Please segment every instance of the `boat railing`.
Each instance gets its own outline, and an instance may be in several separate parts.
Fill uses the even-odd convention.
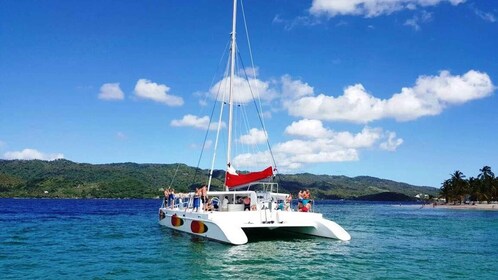
[[[256,203],[254,203],[257,210],[268,210],[273,211],[273,210],[305,212],[315,212],[315,200],[311,199],[306,201],[306,209],[303,209],[303,200],[292,199],[288,204],[286,202],[288,194],[265,191],[248,191],[251,193],[255,193]],[[168,205],[168,201],[165,199],[162,200],[161,208],[165,208],[179,210],[191,210],[195,209],[193,204],[195,193],[189,193],[183,196],[175,198],[173,205]],[[222,208],[221,201],[225,195],[234,195],[239,192],[221,192],[214,195],[209,195],[211,199],[215,199],[218,201],[219,211],[224,211]],[[242,204],[237,201],[238,196],[234,196],[231,202],[229,202],[229,208],[233,211],[240,211],[244,207],[234,207],[237,205]],[[274,190],[276,183],[264,183],[266,186],[266,190]],[[200,203],[199,211],[203,209],[203,205]],[[247,191],[243,192],[247,194]]]
[[[193,205],[193,195],[187,194],[189,195],[176,196],[173,201],[172,199],[172,203],[170,206],[168,199],[164,198],[162,200],[161,208],[178,209],[184,209],[191,208]]]

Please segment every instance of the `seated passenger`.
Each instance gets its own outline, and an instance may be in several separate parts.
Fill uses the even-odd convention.
[[[303,212],[309,212],[309,210],[308,205],[310,204],[308,204],[304,206],[298,211]]]
[[[278,200],[278,204],[277,205],[276,210],[280,210],[283,211],[284,209],[284,201],[282,200]]]
[[[219,199],[216,197],[215,197],[211,199],[211,204],[214,211],[218,211],[219,209]]]
[[[289,211],[291,207],[292,198],[292,194],[290,194],[286,197],[285,202],[285,211]]]
[[[244,207],[244,211],[248,210],[249,211],[251,210],[250,206],[251,202],[251,200],[249,196],[247,196],[243,199]]]

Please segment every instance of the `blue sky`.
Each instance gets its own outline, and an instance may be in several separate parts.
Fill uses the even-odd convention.
[[[494,1],[460,0],[316,0],[312,1],[278,0],[261,1],[248,0],[244,2],[257,76],[250,81],[260,95],[264,118],[280,172],[355,176],[367,175],[420,185],[438,186],[456,170],[475,177],[485,164],[498,169],[497,129],[498,41],[498,3]],[[65,158],[76,162],[99,163],[128,162],[197,164],[215,90],[225,63],[220,61],[231,31],[231,1],[22,1],[0,1],[0,159],[46,159]],[[233,160],[238,169],[248,169],[266,155],[253,151]],[[255,128],[235,137],[237,143],[260,143],[265,135]],[[240,51],[246,67],[250,67],[244,33],[239,31]],[[208,168],[210,160],[202,160],[201,167]]]

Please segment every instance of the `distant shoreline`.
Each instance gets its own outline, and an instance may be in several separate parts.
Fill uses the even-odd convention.
[[[498,211],[498,204],[460,204],[456,205],[450,204],[439,204],[435,205],[431,204],[426,204],[422,207],[427,208],[438,208],[451,209],[472,210],[483,210]]]

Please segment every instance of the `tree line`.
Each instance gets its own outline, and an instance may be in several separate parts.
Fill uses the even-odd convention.
[[[0,197],[32,197],[55,198],[153,198],[163,196],[163,188],[173,188],[177,192],[188,192],[206,183],[210,171],[188,166],[184,164],[146,164],[126,163],[96,164],[78,163],[63,159],[53,161],[31,160],[0,160]],[[440,189],[429,187],[422,187],[373,177],[361,176],[352,178],[344,176],[320,175],[303,173],[301,174],[279,174],[276,179],[279,184],[279,191],[296,194],[301,189],[311,189],[314,198],[321,199],[360,199],[365,196],[376,200],[380,197],[369,197],[372,195],[383,194],[381,198],[393,198],[390,193],[399,193],[412,198],[419,193],[425,193],[435,197]],[[225,171],[221,170],[214,170],[213,175],[211,190],[223,190]]]
[[[458,170],[451,174],[451,178],[444,181],[440,190],[441,197],[445,198],[447,203],[463,203],[466,201],[480,202],[487,201],[494,201],[498,200],[498,179],[491,170],[490,166],[484,166],[476,177],[464,178],[466,177],[462,172]]]

